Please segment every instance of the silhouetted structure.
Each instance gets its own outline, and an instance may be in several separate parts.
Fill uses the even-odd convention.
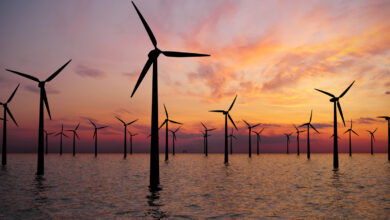
[[[339,165],[338,158],[338,152],[337,125],[337,107],[338,109],[344,125],[345,127],[345,123],[341,107],[339,100],[341,98],[345,95],[354,83],[356,81],[353,81],[347,89],[338,97],[337,97],[332,94],[322,90],[316,89],[314,90],[316,90],[327,95],[331,97],[330,102],[333,102],[334,106],[333,108],[334,112],[334,141],[333,160],[333,165],[334,169],[338,169]]]
[[[169,130],[168,126],[169,122],[182,125],[182,123],[171,120],[169,118],[167,110],[165,105],[164,103],[164,108],[166,116],[166,118],[159,128],[159,129],[164,126],[165,123],[166,131],[166,139],[165,156],[165,161],[168,161],[168,134]]]
[[[212,110],[208,112],[212,112],[223,113],[221,114],[225,115],[225,146],[224,163],[227,164],[228,162],[228,122],[227,118],[229,118],[229,119],[233,125],[236,129],[237,130],[238,130],[236,126],[229,113],[231,110],[236,100],[237,96],[238,95],[236,95],[231,105],[227,111],[221,110]]]
[[[257,138],[257,155],[261,154],[260,153],[259,144],[260,146],[261,138],[261,133],[263,132],[264,128],[258,132],[254,131],[252,131],[256,134]]]
[[[233,131],[234,131],[232,127],[231,132],[232,133],[228,136],[230,139],[230,154],[233,154],[233,148],[232,141],[233,137],[235,139],[237,139],[234,135]]]
[[[96,159],[97,156],[97,130],[106,128],[107,127],[109,126],[105,126],[97,127],[95,123],[90,120],[89,121],[94,127],[94,132],[93,137],[95,140],[95,146],[94,153]]]
[[[39,120],[38,141],[38,152],[37,175],[44,175],[44,120],[44,112],[43,105],[45,104],[50,120],[51,120],[51,116],[48,102],[45,87],[45,83],[49,82],[55,78],[71,61],[70,59],[68,62],[61,67],[44,81],[41,81],[37,78],[24,73],[22,73],[15,71],[7,69],[6,70],[34,81],[38,82],[38,86],[40,89],[40,95],[39,116]]]
[[[159,149],[158,126],[158,86],[157,69],[158,57],[161,53],[166,56],[171,57],[193,57],[210,56],[206,54],[189,53],[166,51],[162,51],[157,47],[157,43],[156,39],[151,30],[149,26],[136,6],[133,1],[132,3],[145,28],[154,47],[154,48],[148,55],[149,58],[144,67],[135,86],[131,96],[132,97],[145,76],[151,65],[153,64],[152,89],[152,106],[151,129],[151,139],[150,162],[150,188],[159,188]]]
[[[76,129],[70,129],[65,131],[72,132],[73,134],[73,142],[72,155],[75,156],[76,152],[76,136],[78,140],[79,139],[80,139],[79,135],[77,134],[77,130],[79,127],[80,123],[78,123],[78,125],[74,128]]]
[[[128,157],[127,156],[127,126],[128,126],[137,121],[138,119],[132,121],[128,123],[124,122],[123,120],[116,116],[115,116],[121,123],[122,121],[122,123],[124,127],[124,149],[123,154],[124,152],[124,158]]]
[[[297,138],[297,154],[299,157],[300,153],[300,143],[299,134],[303,132],[305,132],[300,130],[295,126],[297,125],[293,125],[296,130]]]
[[[63,124],[62,123],[61,131],[56,134],[55,136],[59,136],[60,134],[60,147],[59,154],[62,155],[63,151],[63,141],[62,137],[64,136],[67,137],[69,136],[65,135],[63,128]]]
[[[2,165],[6,165],[7,163],[7,122],[7,114],[9,115],[17,127],[18,125],[11,112],[8,107],[9,102],[12,100],[20,84],[18,84],[18,85],[5,103],[1,103],[0,101],[0,105],[2,105],[4,110],[3,115],[3,119],[2,117],[3,123],[3,133],[2,152]]]
[[[388,124],[388,161],[390,161],[390,117],[388,116],[379,116],[376,118],[382,118],[386,120],[387,120]]]
[[[311,127],[318,133],[319,133],[311,123],[312,119],[312,111],[311,109],[311,113],[310,117],[309,122],[301,125],[300,127],[305,126],[307,126],[307,159],[310,159],[310,127]]]
[[[287,145],[286,154],[289,154],[289,149],[290,137],[292,134],[293,133],[285,134],[287,133],[283,134],[286,136],[287,140]]]
[[[175,144],[176,136],[176,132],[178,132],[181,127],[179,127],[175,130],[170,130],[170,131],[172,134],[172,143],[173,149],[172,154],[175,155]]]
[[[45,153],[48,154],[49,143],[48,140],[48,136],[51,135],[55,134],[55,132],[47,132],[45,129],[44,131],[45,135],[46,149]]]
[[[344,132],[344,134],[348,132],[349,132],[349,156],[352,156],[352,152],[351,141],[351,133],[353,133],[358,136],[359,136],[352,128],[352,118],[351,121],[351,125],[349,129]]]
[[[139,134],[136,133],[134,134],[129,131],[128,131],[130,138],[130,154],[133,154],[133,149],[132,138],[137,135]]]
[[[252,147],[251,149],[251,135],[252,131],[251,133],[252,128],[254,128],[260,125],[260,123],[258,124],[256,124],[252,126],[247,122],[244,120],[243,120],[246,125],[247,125],[249,133],[248,131],[248,135],[249,139],[248,148],[248,154],[250,159],[251,157],[251,153],[252,155],[251,151]]]
[[[202,133],[203,141],[203,152],[205,155],[206,157],[208,154],[208,148],[206,151],[206,146],[207,138],[212,135],[207,134],[209,135],[206,135],[205,132],[201,131],[200,131]]]
[[[201,121],[201,123],[205,130],[204,131],[204,150],[205,156],[208,156],[208,137],[211,136],[207,134],[209,133],[207,132],[215,130],[217,128],[208,129]]]
[[[375,141],[375,137],[374,134],[377,130],[377,127],[374,131],[370,131],[368,130],[366,131],[370,133],[371,141],[371,147],[370,152],[372,156],[373,154],[373,142]]]

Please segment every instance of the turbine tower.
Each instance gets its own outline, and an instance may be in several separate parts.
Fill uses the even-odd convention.
[[[261,154],[260,153],[259,147],[261,140],[261,133],[263,132],[264,128],[261,128],[263,129],[258,132],[254,131],[252,131],[256,134],[257,138],[257,155]]]
[[[299,146],[300,143],[299,134],[303,132],[305,132],[300,130],[295,126],[297,125],[293,125],[296,130],[297,138],[297,154],[299,157],[300,153],[300,144]]]
[[[175,155],[175,144],[176,136],[176,132],[178,132],[181,127],[179,127],[175,130],[168,130],[172,133],[172,137],[173,149],[172,154]]]
[[[337,97],[332,94],[322,90],[316,89],[314,90],[316,90],[327,95],[331,97],[330,102],[333,102],[334,118],[334,135],[333,139],[334,139],[333,159],[333,165],[334,169],[338,169],[339,166],[338,153],[337,125],[337,107],[338,109],[344,125],[345,127],[345,123],[341,107],[339,100],[341,98],[345,95],[354,83],[356,81],[353,81],[347,89],[338,97]]]
[[[116,116],[115,117],[123,124],[124,128],[124,157],[126,160],[127,154],[127,126],[128,126],[137,121],[138,119],[132,121],[128,123],[124,122],[123,120]]]
[[[133,149],[132,138],[137,135],[139,135],[137,133],[133,134],[132,132],[128,131],[130,138],[130,154],[133,154]]]
[[[77,135],[77,130],[79,127],[80,123],[78,123],[78,125],[74,128],[76,129],[70,129],[65,131],[72,132],[73,134],[73,143],[72,154],[74,157],[76,153],[75,152],[76,144],[75,146],[76,138],[80,140],[80,138],[78,134]]]
[[[159,181],[159,153],[158,120],[158,73],[157,71],[158,57],[161,53],[166,56],[171,57],[195,57],[210,56],[206,54],[187,53],[183,52],[161,51],[157,46],[157,41],[150,28],[146,21],[134,3],[133,1],[132,3],[135,9],[144,26],[154,47],[154,49],[149,52],[148,57],[149,57],[140,75],[132,93],[131,98],[133,96],[152,64],[153,64],[152,89],[152,101],[151,134],[150,164],[150,185],[151,189],[158,189]]]
[[[368,130],[366,131],[370,133],[371,141],[371,147],[370,152],[372,156],[373,154],[373,142],[375,141],[375,137],[374,134],[377,130],[377,127],[374,131],[370,131]]]
[[[225,144],[224,159],[224,163],[227,164],[228,162],[228,122],[227,118],[229,118],[229,119],[235,128],[237,130],[238,130],[234,122],[229,113],[231,110],[232,109],[237,97],[237,95],[236,95],[232,103],[227,111],[223,110],[212,110],[208,112],[213,112],[222,113],[225,117]]]
[[[249,158],[251,158],[251,138],[252,128],[254,128],[260,125],[260,123],[256,124],[252,126],[247,122],[244,120],[243,120],[244,122],[247,126],[249,131],[248,134],[249,139],[248,150]]]
[[[51,120],[51,116],[45,88],[45,83],[49,82],[55,78],[71,61],[70,59],[67,63],[66,63],[55,72],[51,75],[45,80],[41,81],[37,78],[33,76],[23,73],[7,69],[6,70],[34,81],[38,82],[38,86],[40,89],[40,94],[39,115],[39,120],[38,141],[38,154],[37,171],[36,175],[44,175],[44,112],[43,105],[45,104],[50,120]]]
[[[344,134],[348,132],[349,134],[349,155],[351,158],[352,154],[351,141],[351,133],[353,133],[358,136],[359,136],[352,128],[352,118],[351,121],[351,125],[349,129],[344,132]]]
[[[309,122],[301,125],[300,127],[305,126],[307,126],[307,159],[310,159],[310,127],[314,129],[317,133],[319,133],[315,127],[311,124],[312,118],[312,111],[311,109],[311,113],[310,117]]]
[[[56,134],[55,136],[59,136],[60,134],[60,149],[59,154],[62,155],[63,151],[63,144],[62,137],[64,136],[68,138],[68,137],[64,132],[63,128],[63,124],[62,123],[61,131]]]
[[[169,122],[177,124],[182,125],[182,123],[171,120],[169,118],[167,110],[165,105],[164,103],[164,108],[166,116],[166,118],[159,128],[159,129],[164,126],[165,123],[166,131],[166,138],[165,155],[165,161],[168,161],[168,136],[169,130],[168,126]]]
[[[49,146],[48,141],[48,136],[55,134],[55,132],[47,132],[45,129],[44,131],[45,135],[46,149],[45,154],[48,154],[48,150]]]
[[[382,118],[386,120],[387,120],[388,124],[388,161],[390,161],[390,117],[388,116],[379,116],[376,118]]]
[[[205,156],[208,156],[208,136],[211,136],[207,134],[209,133],[207,132],[211,131],[216,130],[216,128],[208,129],[201,121],[201,123],[205,130],[204,131],[204,136],[205,140],[203,141],[205,141],[204,145],[205,149],[204,147]]]
[[[232,141],[233,137],[235,139],[237,139],[236,136],[235,137],[233,131],[234,131],[232,127],[231,131],[231,135],[230,133],[228,137],[230,138],[230,153],[232,156],[233,152],[233,148]]]
[[[88,121],[93,125],[94,129],[94,132],[93,137],[95,140],[95,146],[94,153],[96,159],[97,156],[97,131],[101,129],[103,129],[109,126],[105,126],[97,127],[95,123],[90,120]]]
[[[292,134],[293,133],[286,134],[288,133],[284,133],[285,137],[286,135],[287,141],[287,145],[286,154],[289,154],[289,149],[290,137]]]

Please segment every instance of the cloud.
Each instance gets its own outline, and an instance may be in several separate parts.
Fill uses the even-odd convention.
[[[333,124],[321,123],[313,123],[312,125],[317,129],[328,128],[329,127],[333,127]]]
[[[379,122],[382,122],[382,120],[374,119],[376,118],[364,117],[360,117],[357,121],[357,123],[362,124],[371,124]]]
[[[137,79],[138,75],[139,77],[140,71],[134,71],[132,72],[123,72],[122,75],[130,79],[130,80],[134,80]]]
[[[106,73],[98,69],[93,68],[85,66],[85,65],[80,64],[76,66],[76,68],[75,73],[81,76],[85,77],[100,78],[104,78],[106,75]]]
[[[25,88],[25,89],[31,92],[39,94],[40,93],[40,89],[37,86],[33,85],[27,85],[23,87]],[[53,88],[47,85],[46,84],[45,89],[47,94],[60,94],[60,91]]]
[[[386,95],[390,95],[390,91],[386,91],[385,93]]]

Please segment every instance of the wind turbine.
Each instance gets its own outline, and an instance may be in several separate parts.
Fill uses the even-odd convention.
[[[377,130],[377,127],[374,131],[370,131],[368,130],[366,131],[370,133],[371,141],[371,150],[370,151],[372,156],[373,154],[373,142],[375,141],[375,137],[374,134]]]
[[[157,46],[157,41],[150,28],[146,21],[134,3],[133,1],[132,3],[135,9],[144,26],[154,47],[154,49],[149,52],[148,57],[149,57],[140,75],[132,93],[131,98],[133,96],[152,64],[153,64],[152,89],[152,106],[151,129],[151,139],[150,162],[150,188],[158,188],[159,182],[159,153],[158,120],[158,73],[157,71],[158,57],[161,53],[166,56],[171,57],[195,57],[210,56],[206,54],[189,53],[181,52],[165,51],[161,51]]]
[[[60,134],[60,149],[59,154],[62,155],[63,151],[63,145],[62,138],[63,136],[68,137],[64,132],[63,128],[63,124],[62,123],[61,131],[56,134],[55,136],[59,136]]]
[[[232,156],[233,153],[233,149],[232,151],[233,148],[232,141],[233,137],[235,139],[237,139],[236,136],[235,137],[233,131],[234,131],[232,127],[231,131],[231,135],[230,133],[228,136],[230,139],[230,153]]]
[[[72,147],[73,156],[75,156],[75,148],[76,136],[78,140],[79,138],[80,140],[78,133],[77,135],[77,130],[79,127],[80,123],[78,123],[78,125],[74,128],[76,129],[70,129],[65,131],[72,132],[73,132],[73,149]]]
[[[293,125],[296,130],[297,138],[297,153],[298,157],[300,154],[300,150],[299,141],[300,143],[299,134],[303,132],[305,132],[300,130],[296,127],[295,123],[294,125]]]
[[[205,141],[204,146],[205,146],[204,151],[205,151],[205,155],[208,156],[208,136],[211,136],[207,134],[209,133],[207,132],[211,131],[216,130],[216,128],[208,129],[201,121],[201,123],[205,130],[204,131],[204,136],[205,140],[203,141]]]
[[[212,110],[208,112],[212,112],[223,113],[221,114],[225,115],[225,148],[224,163],[227,164],[228,162],[228,123],[227,118],[229,118],[229,119],[233,125],[236,129],[237,130],[238,130],[234,122],[229,113],[231,110],[236,100],[237,96],[238,95],[236,95],[232,103],[227,111],[223,110]]]
[[[334,108],[333,106],[334,114],[334,139],[333,160],[333,165],[334,169],[338,169],[339,165],[338,156],[338,152],[337,125],[337,109],[338,107],[338,109],[344,125],[345,127],[345,123],[341,107],[339,100],[341,98],[345,95],[354,83],[356,81],[353,81],[345,91],[338,97],[337,97],[332,94],[322,90],[316,89],[314,90],[316,90],[327,95],[331,97],[330,102],[333,102]]]
[[[168,134],[169,130],[168,126],[169,122],[177,124],[182,125],[182,123],[171,120],[169,118],[167,110],[165,105],[164,103],[164,108],[166,116],[166,118],[159,128],[159,129],[164,126],[165,123],[166,127],[165,125],[166,129],[166,139],[165,156],[165,161],[168,161]],[[153,135],[152,133],[152,137],[153,139]]]
[[[11,95],[5,103],[1,103],[0,101],[0,105],[2,105],[4,109],[3,116],[2,121],[3,119],[3,134],[2,153],[2,165],[6,165],[7,163],[7,132],[6,134],[7,126],[7,114],[9,115],[17,127],[18,125],[11,112],[8,107],[8,103],[12,100],[20,84],[19,83],[17,87],[16,87]]]
[[[97,127],[95,123],[90,120],[89,121],[94,127],[94,132],[93,137],[95,140],[95,149],[94,153],[95,155],[95,159],[97,156],[97,131],[101,129],[103,129],[109,126],[105,126]]]
[[[180,130],[179,129],[182,127],[178,127],[177,129],[173,131],[174,130],[168,130],[172,133],[173,143],[172,141],[173,145],[173,150],[172,154],[175,155],[175,144],[176,136],[176,132]]]
[[[311,127],[318,133],[319,133],[315,127],[311,124],[312,118],[312,109],[311,112],[310,118],[308,123],[303,124],[300,126],[298,127],[307,126],[307,159],[310,159],[310,127]]]
[[[382,118],[386,120],[387,120],[388,124],[388,159],[390,162],[390,117],[388,116],[379,116],[376,118]]]
[[[352,118],[351,120],[351,125],[349,129],[344,132],[344,134],[348,132],[349,132],[349,156],[352,156],[351,143],[351,133],[353,133],[358,136],[359,136],[352,128]]]
[[[288,133],[284,133],[285,137],[286,135],[287,141],[287,149],[286,153],[289,154],[289,149],[290,137],[292,134],[293,133],[286,134]]]
[[[201,131],[200,132],[202,133],[203,141],[203,152],[207,157],[206,150],[206,142],[207,136],[211,136],[209,135],[206,136],[205,132]]]
[[[260,125],[260,123],[256,124],[252,126],[247,122],[244,120],[243,120],[246,125],[247,125],[249,132],[248,134],[249,138],[249,147],[248,151],[249,155],[249,158],[251,158],[251,153],[252,155],[251,150],[251,135],[252,131],[251,133],[252,128],[254,128]]]
[[[49,146],[48,141],[48,136],[51,135],[55,134],[55,132],[50,132],[50,133],[45,130],[44,131],[45,135],[46,149],[45,153],[48,154],[48,150]]]
[[[128,123],[124,122],[123,120],[116,116],[115,116],[121,123],[122,121],[122,123],[124,127],[124,158],[128,157],[127,156],[127,126],[128,126],[137,121],[138,119],[132,121]]]
[[[45,83],[49,82],[55,78],[71,61],[70,59],[67,63],[66,63],[55,72],[51,75],[45,80],[41,81],[37,78],[33,76],[23,73],[7,69],[6,70],[34,81],[38,82],[38,86],[40,89],[40,95],[39,116],[39,120],[38,141],[38,152],[37,175],[44,175],[44,112],[43,105],[45,104],[50,120],[51,120],[51,116],[45,88]]]
[[[259,145],[261,141],[261,133],[263,132],[264,128],[258,132],[254,131],[252,131],[256,134],[257,138],[257,155],[261,154],[260,153],[259,149]]]
[[[139,135],[136,133],[134,134],[129,131],[128,131],[130,138],[130,154],[133,154],[133,150],[132,139],[134,136]]]

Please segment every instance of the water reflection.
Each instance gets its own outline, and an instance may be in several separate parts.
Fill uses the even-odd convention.
[[[149,187],[149,190],[150,194],[146,196],[149,207],[146,212],[146,216],[153,217],[151,218],[159,219],[168,217],[167,213],[161,209],[162,205],[163,207],[164,205],[160,199],[160,191],[163,189],[159,186],[155,187]]]
[[[34,179],[33,186],[34,184],[34,188],[33,192],[35,196],[35,200],[40,203],[43,203],[47,201],[47,198],[46,193],[47,187],[45,183],[45,178],[42,176],[36,176]]]

